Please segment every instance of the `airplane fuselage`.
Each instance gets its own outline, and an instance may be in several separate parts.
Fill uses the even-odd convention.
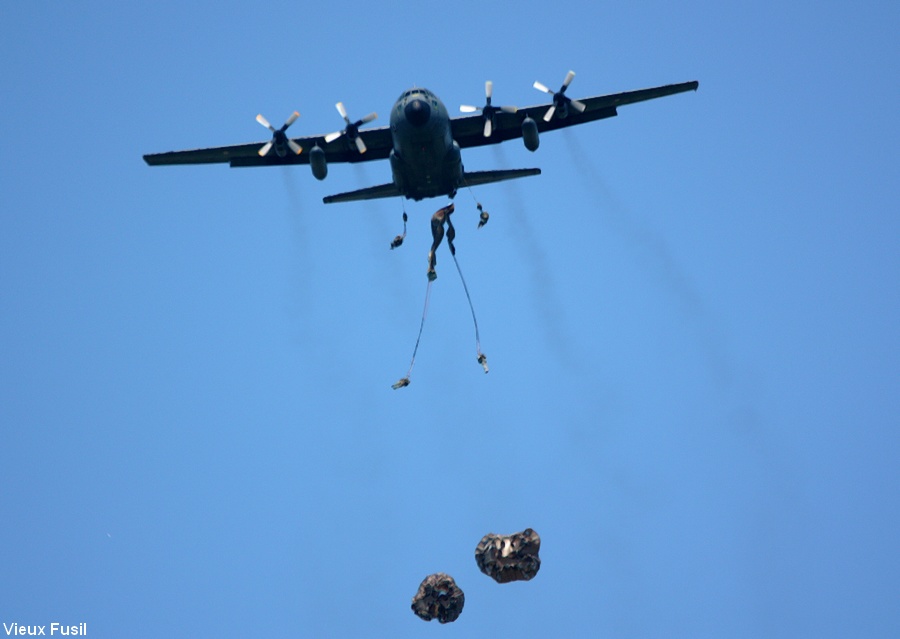
[[[452,139],[449,113],[443,103],[430,90],[418,88],[406,91],[396,102],[391,111],[390,123],[393,146],[389,156],[394,183],[405,196],[417,200],[444,195],[454,196],[463,179],[463,169],[459,145]]]

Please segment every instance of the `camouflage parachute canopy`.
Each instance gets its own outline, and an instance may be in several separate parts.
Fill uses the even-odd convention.
[[[414,613],[426,622],[436,618],[442,624],[455,621],[461,613],[464,605],[465,599],[463,591],[459,588],[452,577],[444,573],[436,573],[426,577],[421,583],[417,593],[413,598],[411,607]]]
[[[478,567],[484,573],[499,583],[506,583],[519,580],[526,581],[532,579],[537,573],[540,567],[540,559],[538,555],[540,548],[540,537],[534,530],[528,528],[521,532],[506,536],[497,535],[492,533],[485,535],[476,547],[475,556]]]

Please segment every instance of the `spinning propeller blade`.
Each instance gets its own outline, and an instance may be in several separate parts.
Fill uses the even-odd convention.
[[[579,112],[584,112],[586,108],[585,104],[577,100],[570,99],[565,95],[565,91],[571,83],[575,76],[575,72],[570,70],[566,75],[560,89],[555,92],[550,89],[542,83],[536,81],[533,85],[535,89],[553,95],[553,103],[543,117],[544,121],[549,122],[556,114],[560,117],[565,117],[568,112],[568,106],[570,105]]]
[[[367,148],[363,141],[359,136],[359,127],[376,119],[378,113],[372,112],[356,122],[351,122],[346,109],[342,102],[338,102],[335,106],[341,116],[347,124],[343,130],[331,133],[325,136],[325,142],[329,143],[333,142],[342,136],[346,136],[350,140],[354,142],[357,149],[361,154],[366,152]]]
[[[283,129],[285,129],[295,122],[300,116],[299,112],[295,111],[289,117],[286,121],[283,127]]]
[[[503,106],[499,107],[493,106],[491,102],[493,90],[493,82],[489,80],[485,82],[485,95],[486,101],[483,107],[476,107],[468,105],[460,105],[460,111],[464,113],[472,113],[480,111],[483,113],[484,124],[483,133],[484,137],[491,137],[493,129],[493,118],[497,111],[513,114],[517,112],[517,107],[513,106]]]
[[[265,117],[261,114],[256,115],[256,120],[263,126],[273,132],[273,138],[258,150],[258,155],[262,157],[266,156],[274,147],[280,158],[286,154],[285,147],[290,148],[293,153],[299,155],[302,151],[302,147],[292,140],[288,138],[285,132],[289,126],[299,118],[300,114],[295,110],[285,122],[280,129],[275,129]]]
[[[260,157],[264,157],[271,149],[274,143],[271,140],[262,147],[258,150],[258,154]]]
[[[257,123],[258,122],[265,127],[274,132],[275,130],[265,117],[261,113],[256,116]]]

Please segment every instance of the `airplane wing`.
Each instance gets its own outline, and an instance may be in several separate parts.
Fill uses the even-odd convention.
[[[453,138],[462,148],[482,146],[522,137],[522,122],[526,116],[531,117],[535,122],[540,133],[616,116],[618,107],[634,103],[667,96],[692,90],[696,91],[699,85],[697,81],[689,82],[582,99],[577,99],[587,107],[580,113],[570,105],[566,118],[553,117],[548,123],[543,119],[552,103],[521,108],[515,113],[497,112],[494,117],[494,123],[492,135],[484,138],[484,120],[481,114],[452,118],[451,123]]]
[[[361,154],[354,143],[344,135],[329,143],[325,143],[325,136],[290,138],[304,150],[298,156],[289,151],[284,157],[278,156],[273,150],[263,157],[258,156],[258,152],[269,140],[253,143],[150,154],[142,156],[146,163],[152,166],[160,165],[228,163],[233,167],[290,165],[295,164],[309,164],[309,150],[317,145],[324,150],[327,163],[360,162],[387,158],[392,147],[390,127],[380,127],[360,130],[359,134],[368,150]]]

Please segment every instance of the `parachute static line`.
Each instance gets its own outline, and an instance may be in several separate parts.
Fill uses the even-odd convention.
[[[480,351],[480,339],[477,322],[474,309],[466,283],[460,267],[455,255],[455,248],[452,241],[448,241],[449,247],[466,294],[472,316],[475,329],[477,362],[483,367],[485,374],[489,372],[486,355]],[[469,192],[474,201],[479,212],[479,222],[477,228],[480,229],[486,224],[489,218],[489,214],[483,210],[482,204],[478,201],[471,187],[465,182],[466,190]]]
[[[470,308],[473,319],[475,333],[477,361],[483,368],[485,373],[489,372],[486,355],[481,352],[479,331],[476,316],[469,292],[455,253],[455,248],[451,242],[450,247],[452,256],[461,280]]]
[[[467,298],[472,316],[475,329],[477,360],[479,364],[484,368],[485,374],[489,372],[486,355],[480,351],[480,340],[476,316],[469,292],[458,262],[455,256],[455,247],[449,242],[452,255],[462,282]],[[488,222],[489,218],[488,212],[484,211],[482,204],[478,201],[471,187],[466,183],[466,188],[475,202],[477,210],[479,211],[479,222],[477,228],[480,229]]]
[[[430,298],[431,288],[433,281],[429,279],[427,286],[424,307],[418,334],[407,375],[391,386],[395,390],[409,385],[411,373],[413,369],[417,352],[427,315]]]

